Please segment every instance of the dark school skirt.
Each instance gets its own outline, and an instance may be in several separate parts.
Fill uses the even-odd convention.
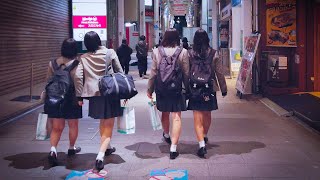
[[[105,119],[117,117],[122,116],[123,112],[123,108],[122,110],[121,105],[120,99],[118,100],[109,100],[105,97],[101,96],[96,96],[88,98],[89,102],[89,111],[88,116],[95,119]]]
[[[209,101],[201,101],[190,98],[188,104],[188,110],[205,111],[210,111],[217,110],[218,108],[217,102],[216,93],[213,93],[213,97],[212,95]]]
[[[63,105],[63,108],[54,110],[50,110],[51,113],[48,113],[48,118],[52,118],[69,119],[78,119],[82,118],[82,106],[79,106],[77,101],[75,100],[75,96],[74,98],[64,100],[67,102]]]
[[[185,111],[187,110],[186,105],[186,99],[184,94],[180,94],[175,96],[168,96],[156,94],[156,101],[157,109],[162,112],[176,112]]]

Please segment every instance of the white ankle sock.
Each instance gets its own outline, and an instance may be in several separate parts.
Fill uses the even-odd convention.
[[[74,146],[69,146],[69,149],[76,149],[76,147]]]
[[[57,152],[56,147],[52,146],[50,151],[55,152],[55,153],[57,157]]]
[[[170,152],[176,152],[177,146],[178,145],[173,145],[173,143],[170,147]]]
[[[200,140],[199,145],[200,148],[205,147],[205,141],[201,141]]]
[[[103,161],[104,159],[105,152],[99,152],[97,156],[96,160],[100,160]]]
[[[166,138],[170,138],[170,135],[166,133],[164,133],[164,137]]]

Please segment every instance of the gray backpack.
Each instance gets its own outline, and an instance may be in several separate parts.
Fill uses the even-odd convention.
[[[182,82],[183,80],[181,68],[178,62],[177,61],[182,49],[181,47],[178,47],[174,54],[171,56],[167,56],[165,53],[163,46],[159,46],[158,48],[160,55],[161,59],[159,63],[158,70],[155,82],[155,92],[158,94],[169,95],[173,95],[180,94],[182,90]]]

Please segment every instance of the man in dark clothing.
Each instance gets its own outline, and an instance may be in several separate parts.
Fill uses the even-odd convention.
[[[133,50],[127,45],[127,41],[128,40],[124,39],[123,38],[122,43],[119,48],[118,48],[116,52],[119,59],[122,67],[126,75],[127,73],[128,75],[129,69],[129,63],[131,59],[131,58],[130,54],[131,55]]]
[[[140,77],[143,77],[141,76],[146,75],[147,67],[147,61],[148,51],[148,47],[145,41],[145,37],[146,36],[142,35],[139,37],[139,41],[135,48],[136,48],[137,53],[136,56],[138,60],[138,65],[139,73]]]

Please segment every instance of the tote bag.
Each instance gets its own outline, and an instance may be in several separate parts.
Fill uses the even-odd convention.
[[[160,119],[159,111],[158,111],[156,106],[156,102],[152,101],[150,102],[148,102],[148,106],[150,118],[153,130],[161,130],[162,128],[161,117]]]
[[[39,113],[38,118],[36,132],[36,139],[39,140],[45,140],[50,138],[51,128],[52,130],[52,124],[51,120],[48,120],[48,115],[44,113]]]
[[[117,130],[119,133],[126,134],[134,134],[135,132],[135,111],[133,107],[123,107],[123,115],[117,119]]]

